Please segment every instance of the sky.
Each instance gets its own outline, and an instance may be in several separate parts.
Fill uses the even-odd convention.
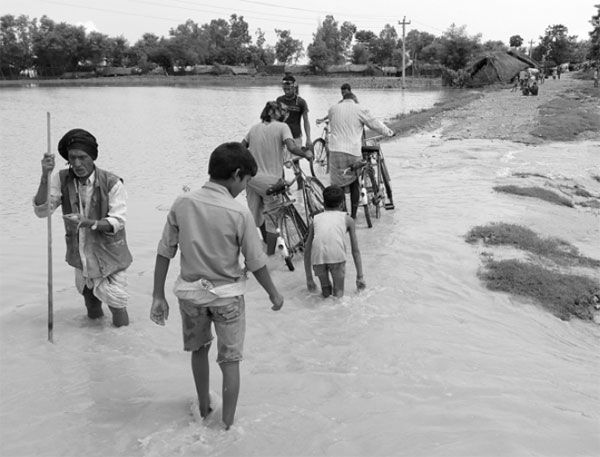
[[[313,34],[328,14],[333,16],[340,25],[346,20],[355,24],[358,30],[370,30],[378,34],[386,24],[393,25],[401,37],[403,19],[406,23],[405,32],[415,29],[440,36],[453,24],[466,27],[466,33],[470,36],[481,34],[482,41],[499,40],[507,44],[511,36],[520,35],[528,46],[531,39],[535,45],[548,26],[558,24],[566,25],[570,35],[577,35],[580,40],[589,39],[590,19],[597,11],[594,0],[548,0],[544,2],[517,0],[492,1],[488,0],[417,0],[403,3],[392,0],[278,0],[104,0],[100,2],[88,0],[0,0],[0,14],[27,15],[31,19],[45,15],[56,22],[64,22],[74,25],[84,25],[88,31],[95,30],[111,37],[124,36],[132,46],[146,32],[167,37],[170,30],[190,19],[201,25],[220,18],[228,20],[231,14],[241,15],[248,24],[253,41],[259,28],[264,32],[267,44],[274,45],[277,38],[274,29],[289,30],[293,38],[302,41],[305,48],[312,42]]]

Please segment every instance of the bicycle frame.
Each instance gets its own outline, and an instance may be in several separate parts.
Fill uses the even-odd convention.
[[[273,188],[272,194],[276,194],[281,196],[281,200],[280,204],[264,213],[272,221],[276,228],[277,232],[276,250],[281,254],[290,271],[295,269],[292,260],[295,254],[304,252],[304,247],[308,233],[308,226],[296,208],[293,201],[287,193],[289,187],[285,181],[272,187],[267,193]]]
[[[383,199],[383,205],[386,210],[391,210],[395,208],[393,200],[393,195],[391,185],[391,181],[381,146],[378,141],[387,137],[381,135],[363,139],[363,151],[368,152],[375,152],[376,154],[374,166],[374,169],[378,177],[379,185],[383,184],[383,188],[381,191],[381,195]]]
[[[318,214],[324,210],[323,193],[324,187],[322,183],[315,177],[307,175],[300,166],[299,159],[293,159],[284,163],[285,166],[290,166],[294,173],[294,179],[287,184],[288,189],[294,183],[299,182],[301,188],[304,206],[304,210],[305,220],[310,224],[315,214]]]
[[[389,182],[389,176],[383,160],[383,155],[380,147],[377,143],[376,145],[363,145],[362,150],[363,159],[357,162],[346,169],[343,173],[356,173],[359,187],[360,195],[359,203],[364,209],[365,217],[368,228],[372,227],[372,214],[378,219],[381,214],[381,208],[393,209],[393,203],[391,189]]]
[[[267,195],[280,195],[280,204],[265,213],[271,220],[277,229],[278,236],[276,245],[277,249],[283,257],[290,271],[294,271],[293,258],[295,254],[303,253],[308,231],[308,225],[312,222],[312,218],[319,212],[323,211],[324,207],[322,193],[323,185],[315,178],[306,176],[301,167],[298,160],[287,161],[284,165],[290,165],[294,172],[294,179],[288,182],[282,179],[267,190]],[[302,191],[305,219],[295,206],[295,199],[290,198],[289,191],[291,186],[296,182],[300,183]]]

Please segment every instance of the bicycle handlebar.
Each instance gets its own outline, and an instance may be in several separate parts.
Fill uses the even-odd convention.
[[[342,173],[342,175],[346,176],[354,172],[358,172],[360,169],[364,168],[367,164],[366,160],[362,160],[353,163],[345,169]]]
[[[266,195],[275,195],[281,193],[287,189],[288,186],[289,188],[289,183],[282,179],[281,178],[278,182],[270,186],[266,191]]]
[[[370,141],[377,142],[384,138],[390,138],[386,135],[376,135],[378,136],[369,137],[364,139],[364,143],[366,143]]]

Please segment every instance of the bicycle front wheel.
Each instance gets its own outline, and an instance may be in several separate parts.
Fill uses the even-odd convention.
[[[280,232],[288,251],[288,256],[285,260],[287,265],[290,270],[293,270],[292,258],[297,254],[303,253],[305,242],[308,232],[308,227],[294,206],[289,206],[282,214],[279,223],[279,228]]]
[[[390,177],[385,161],[382,155],[379,160],[379,164],[381,172],[380,171],[381,180],[385,190],[385,194],[382,193],[381,195],[382,199],[386,195],[385,208],[388,209],[394,209],[394,205],[391,185],[391,181]]]
[[[366,205],[364,205],[365,217],[367,220],[368,226],[371,227],[370,221],[370,217],[372,214],[376,218],[380,218],[380,199],[381,199],[378,182],[377,178],[373,169],[368,167],[363,170],[363,184],[366,195]]]
[[[321,178],[325,176],[329,173],[329,152],[325,140],[322,138],[317,138],[313,143],[313,154],[314,158],[310,163],[311,174],[317,178]]]
[[[305,193],[304,195],[307,220],[311,220],[317,214],[324,211],[324,203],[323,196],[324,186],[317,178],[307,177],[304,183],[305,189]]]

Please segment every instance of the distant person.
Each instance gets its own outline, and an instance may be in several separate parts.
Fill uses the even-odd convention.
[[[310,124],[308,115],[309,109],[306,100],[299,96],[299,87],[294,76],[290,75],[285,75],[282,80],[282,86],[284,94],[276,99],[277,102],[282,103],[286,106],[288,115],[285,123],[289,126],[295,143],[300,147],[304,146],[310,150],[312,147]],[[303,141],[302,126],[304,130],[307,141]]]
[[[599,73],[598,68],[595,68],[594,71],[593,75],[594,87],[598,87],[599,85]]]
[[[528,71],[526,70],[521,70],[519,73],[519,83],[521,90],[522,90],[525,85],[528,78]]]
[[[342,98],[338,103],[342,103],[344,99],[344,96],[348,94],[352,100],[356,103],[360,103],[359,102],[356,96],[352,91],[351,87],[349,83],[343,83],[340,88],[341,92]],[[316,123],[319,124],[328,120],[329,119],[328,115],[327,115],[322,118],[316,119]]]
[[[75,270],[75,281],[78,292],[83,295],[88,317],[93,320],[103,317],[102,302],[106,303],[112,315],[113,324],[117,327],[127,326],[129,322],[127,307],[128,296],[126,270],[132,262],[132,257],[127,245],[125,227],[127,216],[127,195],[122,179],[110,172],[96,167],[95,162],[98,156],[98,145],[94,136],[84,129],[74,129],[67,132],[58,143],[58,152],[68,163],[68,168],[52,174],[55,167],[54,154],[45,153],[42,162],[42,175],[39,187],[34,199],[34,212],[39,217],[47,217],[47,180],[51,179],[50,209],[53,213],[58,206],[62,206],[67,248],[66,260]]]
[[[538,83],[534,81],[529,89],[530,95],[535,96],[539,95],[538,94],[539,88],[537,84]]]
[[[561,77],[562,69],[560,65],[558,65],[556,70],[557,78],[560,79]]]
[[[198,190],[184,194],[176,199],[171,208],[159,243],[154,274],[153,298],[150,313],[151,320],[162,326],[169,315],[169,307],[165,295],[165,281],[171,260],[180,249],[180,272],[175,284],[174,292],[178,299],[183,328],[184,350],[191,352],[192,368],[201,417],[206,418],[215,406],[210,404],[208,354],[213,338],[211,327],[213,323],[217,337],[218,363],[223,375],[222,392],[222,419],[227,430],[233,424],[240,387],[239,363],[242,358],[245,331],[245,268],[250,271],[269,296],[274,312],[282,308],[283,298],[273,283],[266,265],[266,259],[252,216],[246,207],[235,200],[236,196],[245,189],[248,182],[257,172],[257,164],[248,150],[241,143],[225,143],[214,149],[209,160],[209,180]],[[240,265],[241,254],[245,267]]]
[[[354,220],[343,210],[345,197],[344,190],[337,186],[328,186],[323,193],[325,211],[314,216],[313,223],[310,228],[306,244],[304,257],[307,286],[311,292],[317,289],[312,275],[311,266],[319,280],[323,297],[333,296],[342,297],[344,293],[346,254],[346,236],[349,235],[352,254],[357,274],[356,285],[359,290],[365,289],[366,285],[363,275],[361,257],[355,230]]]
[[[285,121],[290,128],[294,141],[298,147],[304,146],[308,149],[312,150],[311,129],[308,115],[309,109],[306,100],[299,96],[299,86],[294,76],[290,75],[285,75],[282,80],[282,87],[285,94],[278,97],[276,101],[284,104],[287,108],[288,115]],[[286,160],[292,160],[292,155],[288,149],[286,156]],[[302,178],[298,177],[297,188],[300,189],[302,185]],[[304,143],[302,132],[302,125],[306,136],[306,140]]]
[[[511,92],[515,92],[518,91],[519,87],[519,77],[517,76],[515,76],[513,80],[513,84],[511,90]]]
[[[270,196],[266,194],[267,189],[278,182],[284,176],[284,169],[283,164],[286,159],[286,149],[294,155],[309,159],[313,157],[310,149],[302,149],[294,140],[289,126],[284,122],[287,115],[287,108],[285,104],[274,101],[268,101],[260,115],[261,122],[253,126],[242,141],[243,145],[249,149],[257,163],[258,169],[256,176],[251,180],[246,191],[248,206],[255,219],[256,225],[260,230],[267,247],[267,254],[272,255],[275,250],[276,238],[276,228],[270,218],[265,218],[264,213],[278,204],[279,200],[278,196]]]
[[[330,156],[330,168],[331,184],[343,187],[347,187],[350,193],[351,209],[351,217],[355,218],[357,213],[360,194],[357,174],[344,174],[346,169],[356,161],[362,160],[362,142],[365,125],[385,136],[393,136],[394,132],[378,120],[373,117],[368,110],[355,102],[352,93],[346,93],[343,97],[343,101],[334,105],[329,109],[328,116],[330,124],[329,144]]]
[[[352,98],[355,102],[356,103],[358,103],[358,100],[356,96],[352,91],[351,87],[349,83],[345,83],[343,84],[342,84],[340,89],[341,89],[342,100],[340,100],[340,104],[342,102],[344,98],[342,97],[347,94],[351,94]]]

